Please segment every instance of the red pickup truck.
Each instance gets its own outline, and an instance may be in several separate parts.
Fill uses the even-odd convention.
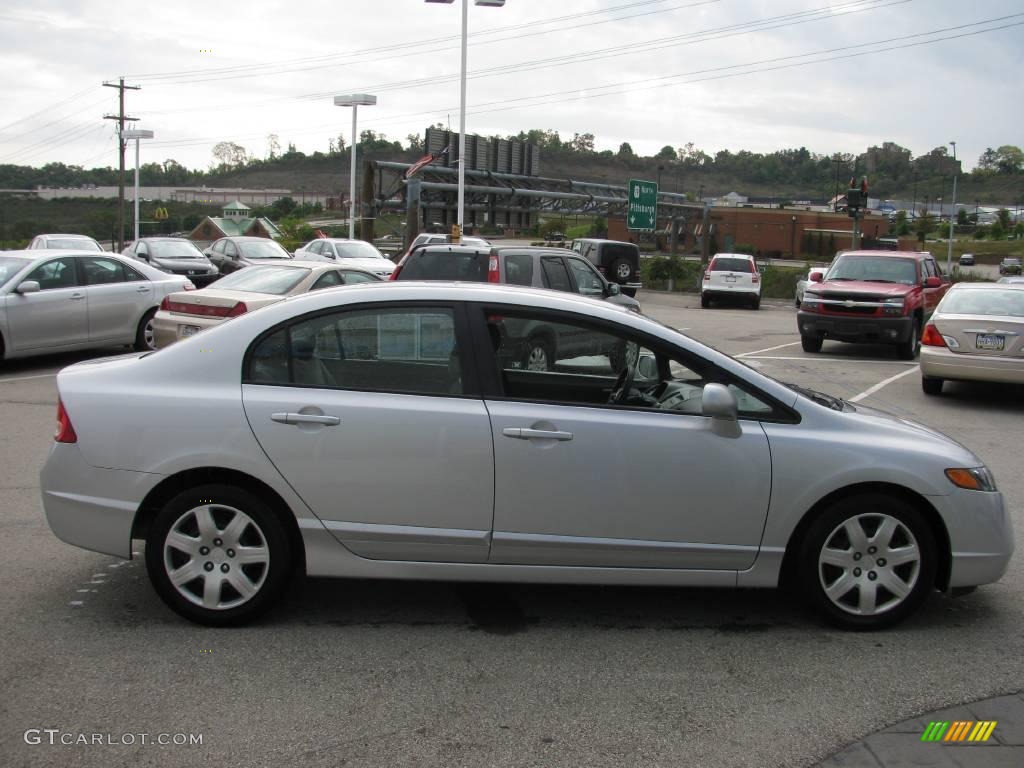
[[[918,354],[922,329],[950,285],[948,277],[942,274],[931,254],[923,252],[873,251],[848,251],[838,255],[824,276],[814,275],[804,294],[798,315],[798,327],[804,351],[819,352],[825,339],[850,342],[895,344],[901,359],[913,360]]]

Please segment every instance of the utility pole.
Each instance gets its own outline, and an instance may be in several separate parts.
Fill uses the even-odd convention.
[[[138,118],[125,116],[125,89],[140,90],[141,86],[126,86],[122,76],[117,83],[111,82],[103,82],[102,86],[117,88],[119,92],[119,113],[115,115],[104,115],[104,119],[118,120],[119,168],[118,224],[116,252],[121,252],[124,247],[124,197],[125,175],[125,159],[126,139],[124,138],[125,122],[138,120]]]

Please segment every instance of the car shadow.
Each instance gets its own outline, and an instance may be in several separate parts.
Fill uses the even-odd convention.
[[[51,371],[55,372],[70,365],[84,361],[127,354],[133,351],[131,346],[115,346],[108,348],[102,348],[33,356],[0,361],[0,380],[5,377],[21,375],[45,374]]]

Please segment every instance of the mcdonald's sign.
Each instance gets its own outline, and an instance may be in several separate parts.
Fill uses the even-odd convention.
[[[154,212],[153,217],[157,220],[168,220],[169,216],[167,209],[164,207],[158,207]]]

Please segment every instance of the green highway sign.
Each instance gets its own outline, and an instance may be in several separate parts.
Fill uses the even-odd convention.
[[[656,230],[657,200],[657,184],[651,181],[635,180],[630,179],[628,185],[628,196],[627,229],[632,230]]]

